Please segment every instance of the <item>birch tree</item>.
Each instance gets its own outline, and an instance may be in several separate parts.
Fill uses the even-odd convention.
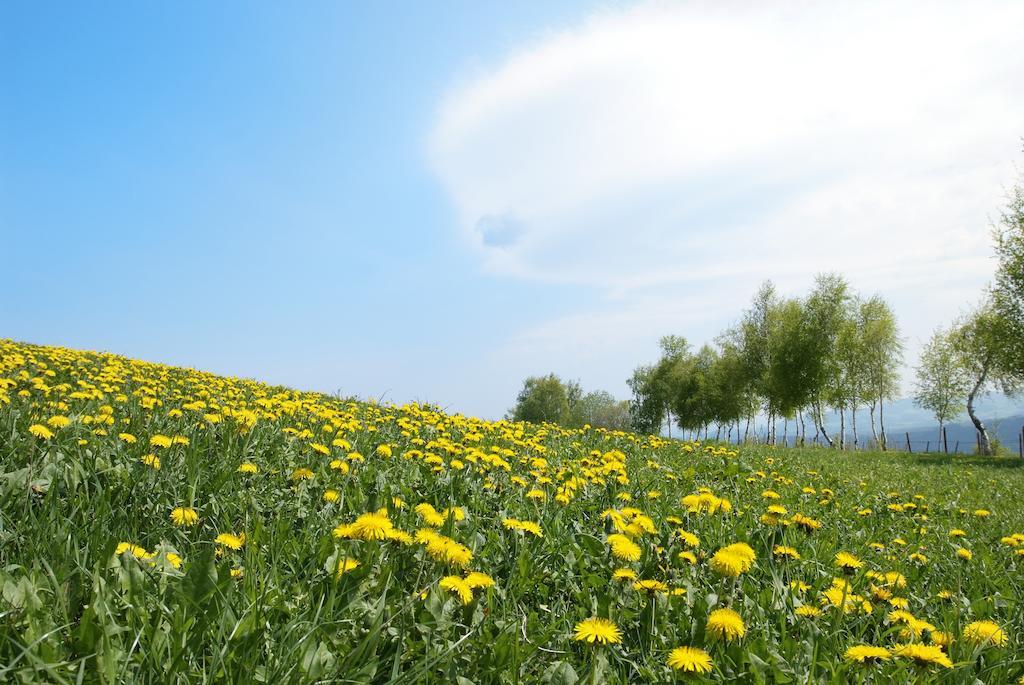
[[[994,454],[987,428],[976,412],[976,399],[995,388],[1007,394],[1015,393],[1020,378],[1013,371],[1013,364],[1005,344],[1006,329],[1004,320],[996,314],[991,301],[986,301],[977,309],[962,319],[955,328],[953,334],[953,344],[958,363],[966,370],[971,380],[966,405],[967,413],[979,434],[979,453],[983,455]]]
[[[916,374],[914,401],[915,405],[931,412],[939,423],[939,439],[941,444],[945,423],[956,417],[962,409],[961,401],[971,387],[971,381],[965,368],[960,364],[951,331],[938,329],[922,350]]]

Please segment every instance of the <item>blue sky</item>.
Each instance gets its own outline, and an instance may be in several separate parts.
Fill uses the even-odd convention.
[[[864,292],[883,292],[904,318],[910,350],[972,298],[991,272],[986,225],[1011,177],[1024,129],[1024,64],[1012,49],[1023,15],[1013,3],[978,4],[972,30],[963,32],[965,6],[944,5],[923,25],[916,3],[879,4],[838,19],[820,11],[767,12],[736,4],[726,12],[704,3],[399,3],[178,3],[160,6],[5,3],[0,12],[0,226],[8,294],[0,299],[0,337],[94,349],[309,388],[399,401],[428,400],[468,413],[497,418],[511,403],[524,375],[553,371],[623,396],[631,368],[655,355],[657,335],[676,331],[702,343],[735,318],[764,277],[797,294],[820,268],[839,268]],[[823,44],[800,44],[805,36],[831,32],[851,41],[841,52]],[[791,67],[824,60],[837,87]],[[770,64],[770,91],[741,76],[757,64]],[[868,34],[882,45],[883,63],[860,47]],[[885,80],[896,64],[913,88]]]

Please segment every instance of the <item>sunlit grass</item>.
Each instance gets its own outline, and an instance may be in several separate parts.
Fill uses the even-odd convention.
[[[714,681],[1011,683],[1024,673],[1020,647],[1024,517],[1020,504],[1024,473],[1016,461],[750,447],[741,450],[595,430],[576,431],[448,416],[428,406],[377,406],[96,354],[0,342],[0,682],[418,682],[473,683]]]

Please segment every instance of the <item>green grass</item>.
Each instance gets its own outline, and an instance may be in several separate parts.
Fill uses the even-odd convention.
[[[1021,555],[1002,538],[1024,532],[1024,470],[1017,459],[837,452],[821,449],[728,448],[601,431],[482,422],[420,406],[377,406],[101,355],[0,341],[0,440],[0,682],[533,683],[611,682],[874,682],[1009,683],[1024,675]],[[901,573],[907,587],[891,589],[914,617],[955,638],[947,653],[955,667],[916,666],[904,658],[861,667],[842,658],[848,646],[905,643],[885,601],[873,598],[868,571]],[[365,513],[387,508],[395,528],[412,534],[426,526],[413,507],[462,507],[465,519],[447,518],[439,532],[473,551],[466,568],[437,561],[422,544],[337,538],[331,531]],[[634,537],[643,554],[637,562],[615,560],[606,541],[614,526],[603,511],[626,506],[643,511],[655,530]],[[721,546],[746,541],[756,553],[755,565],[736,579],[718,577],[707,561]],[[680,645],[702,647],[715,661],[711,674],[687,678],[665,666],[669,651]],[[619,644],[595,647],[573,640],[574,625],[591,615],[611,618],[623,633]],[[726,605],[740,612],[747,630],[743,639],[723,644],[705,633],[708,614]],[[496,586],[475,591],[468,605],[438,586],[439,579],[473,570],[489,574]],[[848,614],[823,606],[820,597],[839,575],[872,606]],[[820,521],[814,533],[760,521],[770,503]],[[691,513],[680,501],[704,486],[732,504],[729,513]],[[995,620],[1009,639],[1003,647],[970,642],[963,628],[975,620]],[[611,577],[618,567],[686,592],[647,594]],[[695,566],[680,558],[679,527],[701,537]],[[832,562],[840,550],[858,556],[864,566],[846,577]],[[198,525],[178,528],[169,515],[175,507],[195,507]],[[504,528],[505,517],[537,522],[543,538]],[[214,544],[220,533],[246,534],[238,551]],[[771,550],[781,544],[798,549],[800,561],[778,561]],[[156,435],[187,437],[188,445],[150,446]],[[67,416],[42,439],[28,429]],[[143,559],[116,551],[121,542],[144,547]],[[348,557],[361,565],[338,578],[338,561]],[[801,604],[824,609],[817,619],[795,614]],[[159,471],[140,461],[150,453],[161,458]],[[312,479],[292,480],[298,468],[311,469]],[[237,471],[246,462],[258,465],[256,475]],[[927,645],[935,634],[923,629],[916,641]],[[968,562],[955,555],[960,547],[973,552]],[[810,586],[801,593],[789,588],[793,580]]]

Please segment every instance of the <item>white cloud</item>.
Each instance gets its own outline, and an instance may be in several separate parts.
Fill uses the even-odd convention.
[[[582,336],[629,312],[658,312],[646,303],[659,292],[699,292],[701,303],[736,316],[758,281],[768,277],[801,290],[816,271],[839,270],[865,291],[879,291],[917,310],[956,309],[937,297],[973,298],[990,274],[988,219],[997,210],[1024,135],[1024,2],[898,2],[759,4],[724,3],[648,4],[594,14],[576,27],[547,34],[452,89],[443,100],[429,146],[433,163],[455,206],[465,240],[491,272],[523,278],[595,285],[614,297],[606,307],[559,324]],[[720,298],[708,284],[723,277],[738,285]],[[675,315],[698,317],[697,309],[674,310]],[[662,331],[678,330],[686,321],[661,325]]]

